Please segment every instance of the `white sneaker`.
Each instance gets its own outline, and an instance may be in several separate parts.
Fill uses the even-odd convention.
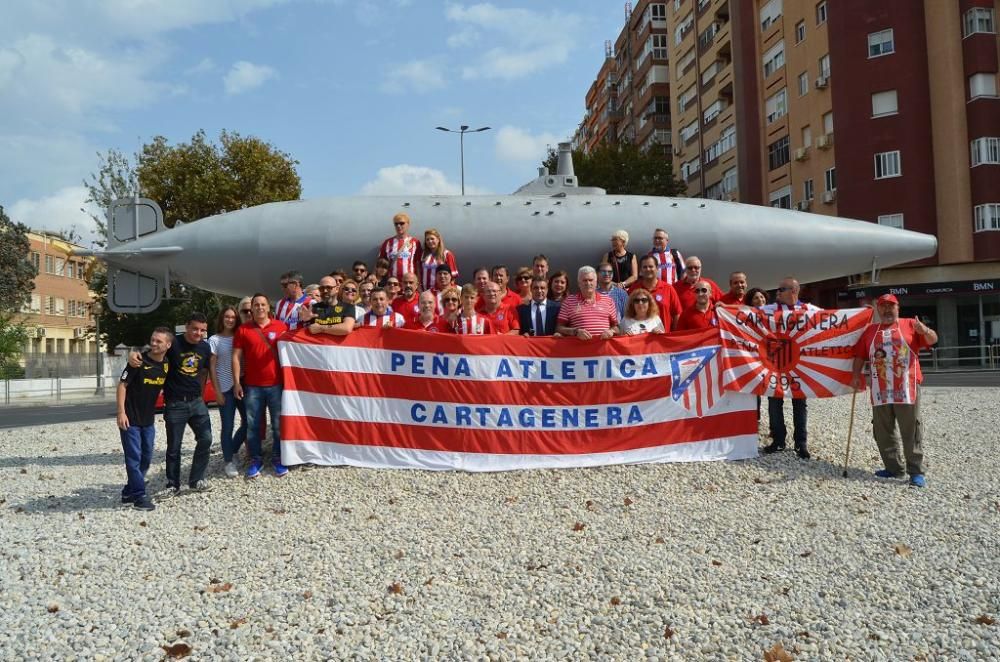
[[[240,473],[236,465],[235,461],[231,461],[225,464],[224,471],[227,477],[234,478],[238,477]]]

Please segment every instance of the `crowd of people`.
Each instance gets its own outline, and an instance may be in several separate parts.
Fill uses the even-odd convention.
[[[530,264],[512,271],[506,264],[475,268],[466,284],[461,284],[457,260],[437,229],[425,230],[423,242],[411,235],[411,218],[402,212],[393,217],[394,234],[382,242],[371,271],[365,259],[355,260],[349,272],[338,269],[308,285],[299,271],[289,270],[280,277],[282,296],[276,303],[260,292],[218,312],[212,337],[208,337],[208,319],[201,313],[191,315],[184,332],[175,336],[164,328],[155,329],[147,352],[132,354],[119,387],[119,415],[128,479],[121,499],[140,508],[152,508],[143,480],[152,450],[152,412],[149,394],[163,389],[167,444],[166,497],[180,492],[180,448],[185,426],[194,431],[196,446],[188,483],[192,490],[209,490],[205,476],[212,438],[210,420],[201,395],[205,379],[211,380],[220,410],[222,449],[227,477],[238,477],[237,453],[245,441],[251,460],[244,476],[256,479],[264,469],[263,442],[265,418],[270,420],[272,441],[271,466],[276,477],[288,475],[280,455],[281,376],[276,342],[284,332],[301,328],[312,334],[348,335],[358,327],[388,327],[443,334],[551,336],[586,339],[706,329],[718,326],[716,306],[749,304],[769,313],[779,310],[816,310],[799,300],[799,283],[791,276],[782,280],[771,303],[765,290],[750,287],[746,272],[731,272],[727,292],[704,274],[701,260],[672,248],[666,229],[654,229],[650,250],[638,254],[628,250],[629,234],[622,229],[611,234],[609,251],[602,255],[597,266],[580,266],[576,271],[576,292],[570,292],[568,271],[550,269],[549,258],[539,253]],[[766,454],[785,449],[787,433],[781,398],[768,398],[771,443],[763,449]],[[800,458],[808,459],[806,400],[793,399],[794,447]],[[892,476],[903,471],[891,458],[885,466]],[[909,459],[914,444],[904,444]]]

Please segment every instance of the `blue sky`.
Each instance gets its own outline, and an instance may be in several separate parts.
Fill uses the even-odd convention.
[[[624,20],[622,3],[593,0],[476,3],[411,0],[36,0],[4,3],[0,13],[0,203],[13,218],[43,229],[75,228],[86,237],[91,229],[81,207],[86,193],[80,183],[97,165],[96,152],[116,148],[130,153],[157,134],[182,142],[202,128],[214,138],[221,129],[256,135],[298,159],[304,197],[410,192],[458,193],[459,137],[434,130],[434,126],[492,126],[491,130],[466,139],[466,191],[508,192],[532,178],[547,145],[569,137],[583,115],[583,98],[602,61],[604,40],[615,38]]]

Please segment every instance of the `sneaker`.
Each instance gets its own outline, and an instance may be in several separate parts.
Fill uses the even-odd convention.
[[[272,463],[276,478],[277,477],[283,477],[289,473],[288,467],[284,465],[278,460],[274,460]]]
[[[260,474],[263,466],[262,460],[258,458],[254,458],[251,462],[245,474],[246,478],[251,479],[257,478]]]
[[[123,496],[125,495],[121,496],[121,503],[124,505],[133,505],[135,501],[135,497],[133,496]]]
[[[181,491],[179,486],[167,485],[164,489],[157,493],[155,499],[158,501],[163,501],[171,499],[179,495]]]
[[[762,448],[762,452],[766,454],[771,454],[782,451],[786,450],[786,446],[785,443],[779,443],[772,440],[772,443]]]
[[[926,487],[926,480],[923,474],[915,474],[910,476],[909,483],[910,485],[918,487]]]
[[[800,459],[807,460],[811,458],[811,456],[805,444],[795,445],[795,451]]]
[[[879,478],[888,479],[893,479],[901,477],[899,474],[896,474],[886,469],[881,469],[874,472],[874,475]]]
[[[201,479],[194,484],[190,486],[193,491],[200,492],[207,492],[212,490],[211,485],[205,479]]]
[[[225,464],[224,471],[225,475],[230,478],[236,478],[239,474],[239,470],[236,465],[235,461],[230,461]]]
[[[156,506],[154,504],[149,498],[144,496],[144,497],[135,498],[133,507],[138,510],[149,511],[155,510]]]

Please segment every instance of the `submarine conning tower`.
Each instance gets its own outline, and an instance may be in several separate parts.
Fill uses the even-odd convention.
[[[571,145],[567,141],[558,144],[558,156],[556,173],[551,175],[546,167],[539,167],[537,178],[515,190],[514,195],[541,195],[556,196],[579,195],[603,195],[607,193],[603,188],[595,187],[580,187],[574,170]]]

